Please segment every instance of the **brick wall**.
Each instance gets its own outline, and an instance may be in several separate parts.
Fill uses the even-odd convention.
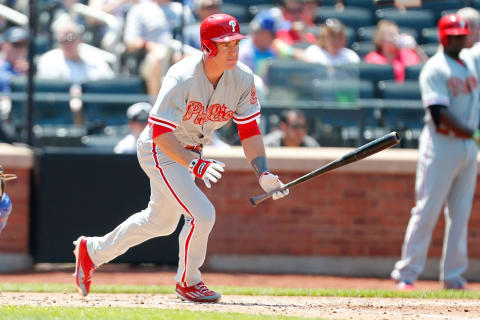
[[[25,269],[31,267],[32,261],[29,252],[30,196],[30,175],[33,164],[33,153],[28,148],[9,145],[0,143],[0,165],[2,165],[5,173],[17,174],[18,179],[7,181],[5,190],[11,200],[13,209],[8,219],[8,223],[6,227],[0,234],[0,271],[12,271]]]
[[[6,192],[9,196],[11,200],[13,209],[9,217],[7,226],[0,234],[0,252],[5,253],[15,253],[28,254],[29,250],[29,226],[30,210],[29,206],[30,198],[30,169],[13,168],[5,166],[3,172],[16,174],[18,178],[15,180],[9,180],[6,184]]]
[[[255,208],[251,206],[248,200],[250,196],[262,193],[253,174],[249,175],[241,171],[227,174],[213,189],[205,191],[216,207],[217,217],[209,246],[209,254],[218,254],[260,255],[264,254],[306,256],[399,256],[411,208],[414,204],[414,174],[333,173],[311,180],[292,189],[289,197],[277,201],[267,200]],[[477,194],[469,232],[470,252],[471,257],[480,258],[480,207]],[[429,255],[437,258],[441,255],[444,225],[442,216],[435,230]],[[298,173],[281,172],[282,180],[289,181],[299,177]]]
[[[242,164],[221,153],[208,154],[213,158],[219,158],[227,163],[227,170],[221,181],[209,190],[203,189],[216,207],[217,213],[216,223],[210,238],[208,251],[209,267],[213,269],[232,271],[291,272],[387,276],[401,253],[401,249],[411,210],[415,203],[414,195],[417,150],[390,150],[315,178],[293,188],[289,197],[277,201],[267,200],[256,207],[250,206],[249,197],[263,193],[246,160]],[[270,166],[286,183],[339,157],[350,150],[321,148],[317,150],[292,150],[268,149]],[[469,239],[470,274],[477,274],[469,278],[478,278],[480,251],[480,191],[477,190],[470,222]],[[438,260],[441,255],[443,242],[444,220],[442,212],[432,238],[425,275],[428,279],[438,273]],[[314,268],[305,264],[317,264]]]

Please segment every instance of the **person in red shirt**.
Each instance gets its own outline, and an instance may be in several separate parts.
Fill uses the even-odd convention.
[[[366,63],[381,64],[390,64],[393,66],[396,82],[403,82],[405,79],[405,67],[407,66],[414,65],[427,60],[428,58],[424,52],[420,48],[417,44],[414,38],[407,34],[400,34],[398,27],[394,22],[387,20],[381,20],[377,25],[377,29],[373,39],[374,50],[366,55],[364,59]]]
[[[313,22],[306,16],[304,10],[305,4],[303,0],[283,0],[282,2],[281,11],[286,22],[284,27],[282,27],[277,32],[276,38],[289,45],[299,42],[306,42],[315,43],[316,39],[312,32],[308,32],[308,27],[314,26]],[[307,8],[311,7],[310,3]]]

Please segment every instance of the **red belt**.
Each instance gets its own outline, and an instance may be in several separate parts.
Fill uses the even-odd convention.
[[[436,128],[436,132],[444,135],[451,136],[457,138],[465,138],[460,135],[459,135],[453,131],[445,128]]]
[[[185,148],[186,149],[196,152],[201,152],[202,148],[203,150],[203,145],[186,145]]]

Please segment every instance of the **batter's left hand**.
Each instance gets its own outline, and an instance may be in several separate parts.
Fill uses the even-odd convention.
[[[273,174],[269,172],[264,172],[259,178],[259,182],[260,186],[264,189],[265,192],[269,192],[275,189],[277,189],[282,187],[285,185],[279,180],[278,176]],[[282,198],[288,195],[290,190],[286,189],[285,190],[276,192],[272,195],[272,199],[275,200]]]
[[[221,178],[221,174],[224,170],[225,164],[219,161],[211,159],[193,159],[190,163],[188,167],[189,171],[197,177],[203,180],[208,189],[212,187],[210,181],[215,183]]]

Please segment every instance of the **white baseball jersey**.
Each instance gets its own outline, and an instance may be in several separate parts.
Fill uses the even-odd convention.
[[[201,274],[199,270],[205,260],[208,238],[215,222],[215,209],[204,193],[197,187],[188,169],[170,159],[152,140],[153,127],[147,125],[137,142],[137,153],[140,165],[150,179],[151,189],[150,201],[146,209],[133,215],[104,237],[88,237],[87,248],[94,265],[98,266],[111,260],[130,248],[151,238],[170,234],[175,230],[181,216],[185,216],[185,223],[179,236],[179,260],[176,281],[184,286],[192,286],[201,281]],[[208,80],[203,69],[202,56],[194,56],[183,60],[171,67],[164,80],[156,102],[150,113],[149,123],[171,129],[182,145],[206,145],[211,138],[214,131],[224,125],[231,119],[239,124],[255,121],[260,115],[260,109],[255,92],[254,79],[251,70],[240,62],[234,70],[225,70],[215,89]]]
[[[246,123],[257,119],[260,115],[260,107],[256,95],[253,74],[247,66],[239,62],[234,70],[226,70],[215,88],[206,77],[203,68],[202,55],[195,55],[181,61],[170,68],[162,82],[162,86],[155,104],[150,113],[150,123],[172,129],[179,141],[185,145],[206,145],[212,138],[212,133],[217,129],[223,126],[231,119],[238,124]]]
[[[474,129],[478,128],[479,116],[479,92],[478,77],[479,57],[473,54],[472,50],[463,50],[461,54],[461,58],[463,65],[457,61],[446,55],[440,49],[432,58],[428,60],[421,72],[419,79],[421,88],[423,105],[426,107],[437,104],[447,106],[454,115],[465,124]],[[433,124],[431,117],[427,117],[427,123]]]
[[[419,158],[416,177],[416,202],[406,231],[401,260],[397,262],[391,276],[396,280],[413,283],[423,270],[432,233],[444,204],[445,208],[446,223],[444,247],[440,267],[440,279],[448,289],[464,286],[465,282],[461,275],[467,268],[468,263],[467,250],[467,229],[477,177],[477,147],[473,140],[456,136],[444,126],[436,127],[429,112],[426,111],[426,123],[419,141]],[[475,130],[479,122],[479,91],[478,76],[480,69],[480,55],[475,51],[463,49],[458,62],[440,50],[427,61],[419,77],[423,105],[427,108],[433,105],[444,105],[464,124]]]

